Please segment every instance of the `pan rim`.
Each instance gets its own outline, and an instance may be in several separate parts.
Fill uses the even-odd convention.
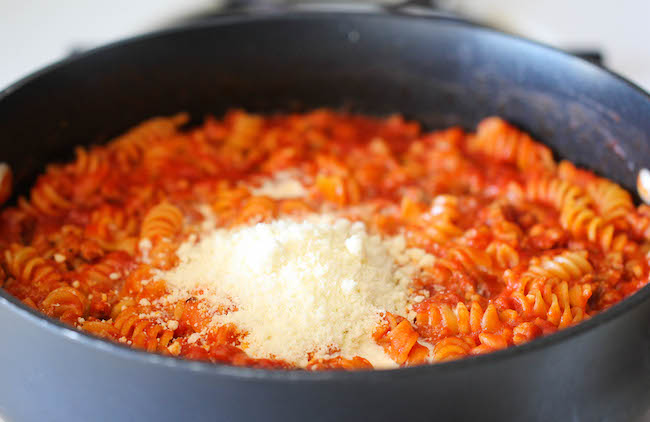
[[[586,321],[524,344],[485,354],[452,361],[406,368],[345,371],[268,370],[181,359],[143,351],[97,337],[89,333],[78,330],[29,307],[0,287],[0,306],[5,307],[10,311],[55,335],[60,335],[71,341],[118,357],[173,370],[195,372],[210,376],[225,377],[242,380],[260,380],[284,382],[327,382],[332,380],[354,382],[375,381],[418,376],[433,376],[437,373],[464,369],[506,361],[517,356],[539,352],[572,338],[586,334],[599,326],[607,324],[626,312],[631,311],[650,299],[650,283],[630,296]],[[474,31],[489,33],[506,39],[510,42],[523,43],[592,68],[621,83],[650,101],[650,95],[637,85],[616,73],[544,44],[473,23],[440,16],[396,14],[369,12],[298,11],[294,12],[277,12],[251,15],[233,14],[215,17],[207,20],[140,34],[99,46],[77,55],[54,62],[16,81],[0,92],[0,102],[39,77],[79,60],[133,43],[176,34],[192,30],[248,23],[303,19],[341,19],[350,18],[428,21],[434,24],[468,28]]]

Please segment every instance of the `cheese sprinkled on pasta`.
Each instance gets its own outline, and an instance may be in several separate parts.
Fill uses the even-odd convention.
[[[402,257],[405,253],[404,239],[383,239],[368,234],[363,223],[321,216],[301,222],[285,219],[240,228],[214,230],[196,242],[187,242],[178,249],[180,264],[170,271],[158,275],[168,283],[176,296],[189,295],[193,292],[202,291],[201,298],[212,305],[215,310],[229,308],[230,313],[214,312],[213,324],[233,323],[247,334],[243,339],[245,351],[253,357],[275,357],[299,365],[306,365],[310,357],[325,357],[334,354],[349,358],[360,356],[366,358],[377,368],[396,365],[373,340],[371,334],[380,323],[383,312],[403,314],[407,303],[407,287],[417,268]]]

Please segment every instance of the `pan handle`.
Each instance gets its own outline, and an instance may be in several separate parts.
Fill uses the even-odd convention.
[[[416,16],[425,16],[450,19],[466,22],[471,22],[470,20],[440,6],[438,1],[432,0],[406,0],[394,3],[388,3],[381,5],[382,9],[388,13],[393,14],[398,14]]]
[[[257,13],[315,12],[359,12],[382,13],[445,18],[462,21],[468,20],[438,6],[436,0],[385,0],[374,3],[370,2],[334,1],[296,2],[292,0],[272,0],[268,1],[252,0],[229,0],[222,7],[221,11],[227,14],[232,13],[244,13],[248,14]]]
[[[220,15],[259,14],[274,14],[302,12],[350,12],[383,13],[393,15],[416,16],[437,18],[466,23],[502,31],[502,29],[488,25],[482,22],[477,22],[456,13],[444,6],[444,0],[383,0],[377,3],[365,2],[330,1],[324,0],[312,2],[295,2],[295,0],[227,0],[219,10],[200,17],[196,16],[187,16],[173,24],[182,24],[190,20],[205,19]],[[597,50],[569,50],[566,52],[603,67],[603,55]]]
[[[397,14],[417,16],[428,16],[442,18],[464,22],[492,28],[496,30],[503,31],[503,29],[498,28],[471,20],[466,17],[459,15],[447,9],[441,5],[439,0],[406,0],[393,4],[386,4],[382,6],[383,10],[391,14]],[[599,66],[604,67],[604,58],[602,52],[596,49],[565,49],[566,52],[576,56]]]

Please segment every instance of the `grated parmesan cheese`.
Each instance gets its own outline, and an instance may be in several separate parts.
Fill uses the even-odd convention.
[[[203,219],[200,228],[204,231],[210,231],[216,228],[216,220],[212,210],[210,206],[206,204],[202,204],[196,207],[198,212],[202,215]]]
[[[396,365],[372,339],[372,333],[381,321],[382,312],[405,314],[409,285],[418,268],[409,261],[410,256],[418,260],[425,256],[424,251],[407,250],[403,237],[385,239],[367,234],[363,223],[323,216],[316,216],[303,222],[286,219],[239,228],[214,230],[201,236],[201,241],[187,241],[177,250],[180,262],[173,270],[156,273],[155,278],[165,280],[171,293],[167,300],[183,300],[201,290],[200,298],[205,300],[214,312],[212,321],[216,326],[232,322],[245,333],[242,346],[250,356],[258,358],[276,357],[301,366],[307,365],[309,355],[320,358],[332,356],[331,352],[347,358],[358,356],[366,358],[376,367],[391,367]],[[225,314],[215,310],[224,308],[235,309]],[[189,342],[196,342],[200,336],[193,334]]]
[[[273,177],[265,180],[259,188],[251,188],[251,194],[258,196],[267,196],[276,199],[289,199],[305,197],[307,195],[307,191],[300,182],[296,178],[295,171],[283,171],[279,172],[276,172]]]
[[[140,257],[143,263],[147,264],[151,262],[149,254],[153,246],[153,245],[150,239],[146,238],[142,238],[139,242],[138,244],[138,248],[140,252]]]

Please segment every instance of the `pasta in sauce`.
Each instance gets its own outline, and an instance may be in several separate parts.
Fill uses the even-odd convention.
[[[496,116],[483,120],[472,134],[457,128],[428,132],[397,115],[380,119],[319,109],[305,114],[257,115],[233,109],[220,120],[210,117],[198,128],[182,129],[189,118],[184,114],[148,120],[105,145],[76,149],[76,159],[69,164],[51,164],[35,183],[28,198],[20,198],[16,206],[4,208],[0,217],[1,287],[31,307],[92,334],[144,350],[191,359],[263,368],[292,368],[291,362],[248,356],[241,332],[232,324],[209,326],[210,317],[197,299],[159,300],[169,293],[165,281],[150,278],[152,270],[169,270],[178,264],[177,247],[190,236],[198,234],[208,211],[217,227],[232,228],[289,216],[296,219],[326,210],[365,224],[370,232],[384,236],[403,235],[408,247],[421,249],[434,257],[409,287],[409,307],[400,314],[385,313],[371,337],[397,365],[407,366],[450,360],[518,345],[580,322],[622,300],[647,283],[650,230],[650,207],[634,205],[630,194],[616,184],[565,161],[556,164],[549,149]],[[260,186],[283,171],[298,174],[303,185],[286,198],[268,197]],[[370,368],[370,363],[362,356],[346,358],[334,355],[329,358],[310,359],[307,370]],[[1,198],[6,199],[11,172],[3,171]]]

